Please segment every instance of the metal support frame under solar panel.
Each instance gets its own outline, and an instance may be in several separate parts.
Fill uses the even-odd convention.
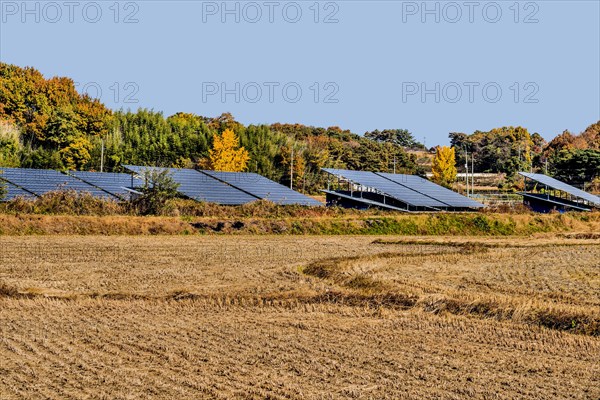
[[[412,212],[409,210],[397,207],[396,207],[388,200],[388,204],[376,200],[372,200],[365,197],[358,197],[352,196],[350,192],[336,191],[322,190],[320,191],[326,194],[326,204],[330,207],[339,206],[345,208],[365,209],[376,208],[404,212]]]
[[[364,204],[370,203],[371,207],[388,208],[392,208],[398,211],[413,212],[441,211],[439,209],[431,207],[414,206],[389,195],[382,191],[375,188],[359,184],[350,179],[345,178],[341,175],[331,173],[326,170],[329,174],[337,179],[338,187],[345,183],[345,189],[331,190],[331,180],[328,180],[328,186],[327,190],[321,190],[325,193],[337,193],[346,199],[351,198],[357,201],[368,200]],[[343,206],[344,201],[334,204],[329,200],[327,206],[339,205]]]
[[[525,178],[525,190],[520,193],[523,197],[524,204],[530,207],[535,211],[543,212],[558,211],[591,211],[595,208],[600,207],[600,197],[590,194],[546,175],[522,172],[518,173]],[[544,193],[536,192],[538,185],[542,185]],[[533,186],[533,190],[528,192],[527,188]]]
[[[378,175],[372,172],[362,171],[355,171],[332,169],[325,168],[324,171],[337,178],[338,182],[346,182],[346,187],[341,188],[341,191],[349,191],[352,197],[364,197],[387,204],[392,203],[393,206],[409,211],[418,211],[422,212],[431,211],[438,211],[447,206],[436,200],[421,194]],[[328,182],[330,189],[331,181]]]
[[[522,192],[518,194],[523,195],[523,201],[525,205],[529,207],[534,211],[543,213],[547,213],[555,211],[561,212],[570,211],[592,211],[592,208],[584,206],[559,198],[542,194],[538,194]]]
[[[375,207],[378,202],[385,208],[393,207],[394,209],[406,212],[429,212],[452,211],[471,211],[475,208],[485,207],[483,205],[446,189],[439,187],[444,190],[464,199],[464,205],[459,207],[450,205],[426,193],[420,192],[406,185],[397,182],[402,175],[387,174],[367,172],[327,169],[322,170],[329,174],[327,190],[322,191],[328,195],[328,205],[334,205],[333,193],[337,193],[341,196],[335,203],[344,206],[345,201],[347,206],[352,207],[346,202],[369,200],[363,203]],[[419,205],[402,200],[401,196],[409,196],[416,202],[422,202],[426,204],[436,204],[436,206],[428,205]],[[338,185],[338,190],[331,190],[331,177],[335,178]],[[367,181],[374,180],[372,186],[360,183],[361,178]],[[394,195],[383,190],[381,185],[385,185],[390,191],[399,193]],[[379,189],[376,185],[380,185]],[[446,197],[449,195],[444,193]]]

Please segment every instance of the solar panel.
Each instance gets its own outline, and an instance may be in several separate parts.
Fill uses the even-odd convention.
[[[2,179],[0,174],[0,184],[3,184],[6,191],[5,195],[0,201],[7,201],[12,200],[18,197],[21,197],[27,199],[31,199],[36,197],[36,196]]]
[[[16,186],[21,188],[38,196],[54,191],[59,191],[72,190],[81,193],[88,193],[95,197],[104,198],[113,198],[115,197],[97,188],[79,180],[55,170],[28,169],[26,168],[0,168],[3,171],[2,178]]]
[[[201,172],[251,194],[259,198],[271,201],[278,204],[286,205],[290,205],[294,204],[312,206],[320,206],[323,204],[312,198],[304,195],[255,173],[222,172],[216,171],[201,171]]]
[[[324,171],[334,175],[339,175],[357,184],[375,189],[406,204],[419,207],[444,208],[449,206],[441,202],[426,196],[414,190],[396,183],[372,172],[358,171],[353,171],[325,168]]]
[[[397,184],[402,185],[446,204],[451,207],[460,208],[479,208],[486,207],[482,204],[441,186],[421,177],[413,175],[382,173],[375,173],[378,175],[391,180]]]
[[[195,200],[226,205],[239,205],[258,200],[258,198],[233,187],[214,178],[192,169],[183,169],[152,167],[124,165],[125,168],[139,175],[143,175],[145,171],[160,170],[168,170],[172,175],[174,181],[180,184],[178,191],[184,195]]]
[[[524,172],[519,172],[519,174],[530,179],[534,180],[547,186],[553,189],[561,191],[570,194],[574,196],[592,203],[596,205],[600,205],[600,198],[597,196],[591,194],[548,176],[543,174],[528,173]]]
[[[74,171],[69,171],[68,174],[98,188],[123,199],[128,199],[132,193],[128,189],[133,189],[142,185],[143,183],[141,179],[133,177],[131,174],[123,173],[110,173],[96,172]]]

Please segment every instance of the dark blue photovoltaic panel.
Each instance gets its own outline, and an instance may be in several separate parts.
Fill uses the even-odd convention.
[[[522,172],[518,173],[523,176],[536,181],[553,189],[558,190],[587,201],[592,203],[596,205],[600,205],[600,199],[599,197],[576,188],[572,186],[548,176],[543,174],[530,173]]]
[[[294,204],[310,206],[322,206],[323,204],[312,198],[304,195],[255,173],[228,172],[208,171],[200,171],[208,175],[262,199],[268,200],[278,204],[286,205],[290,205]]]
[[[69,171],[68,174],[98,188],[123,199],[129,199],[131,192],[126,189],[134,189],[142,185],[142,181],[130,174],[124,173],[111,173],[76,171]]]
[[[441,208],[448,207],[446,204],[426,196],[407,187],[398,184],[372,172],[354,171],[324,168],[324,171],[334,175],[339,175],[357,184],[377,190],[404,203],[414,206],[420,207]]]
[[[200,201],[228,205],[239,205],[248,203],[257,200],[258,198],[237,189],[207,175],[192,169],[183,169],[152,167],[123,165],[123,167],[141,176],[147,171],[152,170],[168,170],[172,175],[173,180],[180,185],[177,191],[188,197]]]
[[[378,175],[391,180],[400,185],[405,186],[413,190],[435,199],[451,207],[460,208],[479,208],[486,207],[482,204],[441,186],[421,177],[415,175],[411,175],[384,173],[375,173]]]
[[[12,200],[18,197],[21,197],[27,199],[31,199],[36,197],[36,196],[10,183],[2,179],[2,175],[0,175],[0,185],[4,185],[6,192],[4,198],[0,199],[2,201],[7,201]]]
[[[13,184],[39,196],[52,191],[66,191],[71,190],[80,193],[88,193],[95,197],[102,198],[113,198],[115,197],[84,182],[55,170],[28,169],[24,168],[0,168],[2,172],[2,178]]]

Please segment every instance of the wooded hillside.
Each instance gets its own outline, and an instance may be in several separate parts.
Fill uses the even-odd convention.
[[[215,134],[222,134],[227,128],[232,130],[248,153],[247,169],[288,185],[293,168],[294,188],[307,192],[314,192],[320,188],[324,179],[319,168],[327,167],[415,174],[424,174],[425,170],[414,151],[428,151],[406,129],[391,129],[377,130],[360,135],[338,127],[315,127],[299,124],[277,123],[269,125],[242,125],[228,112],[214,118],[181,112],[167,117],[160,112],[146,109],[113,111],[97,100],[77,92],[73,80],[65,77],[45,78],[37,69],[0,63],[0,166],[88,170],[100,170],[101,150],[104,141],[104,171],[119,171],[121,164],[151,165],[192,168],[206,165]],[[530,134],[524,127],[504,127],[472,134],[450,133],[451,144],[456,148],[456,166],[463,169],[465,151],[475,155],[475,171],[506,173],[510,181],[519,170],[545,170],[569,182],[592,181],[600,176],[600,120],[578,136],[566,131],[547,144],[539,133]]]

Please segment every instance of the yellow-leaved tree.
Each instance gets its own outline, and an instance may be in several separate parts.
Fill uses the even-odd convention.
[[[216,171],[235,172],[239,172],[244,171],[247,167],[248,162],[250,158],[247,150],[243,147],[239,147],[239,140],[234,131],[230,129],[226,129],[221,135],[215,134],[213,141],[213,147],[209,151],[209,168]]]
[[[434,182],[446,187],[450,187],[456,181],[457,173],[454,147],[438,146],[436,149],[436,153],[433,161],[432,168],[433,178]]]

